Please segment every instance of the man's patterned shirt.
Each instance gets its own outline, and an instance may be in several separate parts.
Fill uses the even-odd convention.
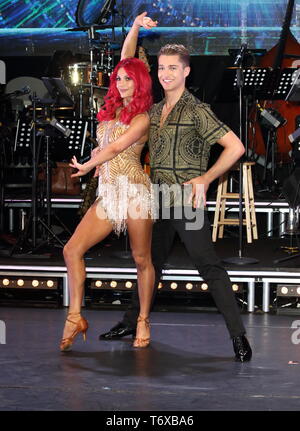
[[[150,111],[150,122],[151,120],[149,141],[151,176],[152,183],[169,184],[182,183],[198,176],[202,175],[206,172],[210,151],[210,146],[225,135],[230,129],[216,117],[208,105],[202,102],[186,90],[185,90],[180,98],[170,113],[162,127],[160,129],[160,120],[163,107],[165,100],[153,106]]]

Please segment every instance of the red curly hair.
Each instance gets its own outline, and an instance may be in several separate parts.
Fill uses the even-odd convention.
[[[134,117],[138,114],[148,111],[152,104],[152,83],[151,78],[145,64],[140,60],[136,58],[127,58],[120,61],[115,68],[110,78],[110,84],[108,92],[104,98],[105,104],[98,113],[97,116],[98,121],[106,121],[114,119],[116,116],[116,111],[118,108],[123,106],[123,101],[116,86],[116,80],[119,69],[124,68],[128,76],[134,81],[135,89],[131,102],[127,106],[122,108],[119,120],[124,124],[129,124],[133,117]]]

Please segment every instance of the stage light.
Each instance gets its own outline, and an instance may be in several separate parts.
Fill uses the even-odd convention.
[[[277,296],[293,297],[297,297],[300,296],[300,286],[299,284],[297,285],[288,284],[284,285],[278,285],[277,288]]]
[[[125,286],[127,288],[132,288],[133,284],[131,281],[126,281]]]
[[[103,283],[102,282],[101,280],[97,280],[95,283],[95,286],[99,288],[101,287]]]
[[[110,17],[114,11],[114,6],[115,0],[105,0],[93,2],[90,0],[80,0],[78,3],[76,13],[75,11],[76,22],[79,27],[89,26],[90,27],[93,25],[102,25],[107,23]]]
[[[112,13],[113,9],[114,1],[112,0],[106,0],[102,7],[100,14],[100,16],[98,20],[99,24],[106,24],[110,17]]]
[[[160,282],[159,281],[158,288],[158,289],[162,289],[163,288],[163,284]]]
[[[173,282],[170,284],[170,288],[173,290],[177,289],[178,286],[177,283]]]
[[[113,288],[117,287],[117,282],[115,281],[111,281],[110,284],[111,287]]]
[[[208,290],[208,284],[206,283],[202,283],[201,286],[201,290],[206,291]]]
[[[74,64],[74,69],[72,71],[71,78],[71,82],[75,87],[79,82],[79,77],[78,68],[78,64]]]
[[[239,291],[239,285],[237,284],[232,284],[232,290],[235,292]]]
[[[300,314],[300,284],[278,284],[276,290],[276,314]]]
[[[27,277],[21,278],[13,277],[9,279],[7,278],[3,279],[2,282],[0,281],[2,287],[16,288],[37,289],[35,288],[42,289],[54,289],[58,287],[58,284],[57,279],[35,278]]]
[[[193,284],[191,283],[186,283],[186,286],[185,286],[187,290],[192,290],[193,288]]]

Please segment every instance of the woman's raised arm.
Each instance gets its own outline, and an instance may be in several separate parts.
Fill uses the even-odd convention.
[[[157,26],[157,21],[153,21],[151,18],[146,16],[148,12],[144,12],[136,17],[132,26],[124,41],[121,53],[121,60],[130,57],[134,57],[135,55],[137,44],[140,27],[142,27],[146,29],[150,29]]]

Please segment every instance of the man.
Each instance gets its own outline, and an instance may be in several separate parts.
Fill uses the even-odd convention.
[[[170,198],[171,210],[168,217],[163,217],[163,212],[167,205],[163,198],[160,207],[160,218],[153,226],[152,254],[156,275],[156,287],[161,277],[162,267],[166,261],[177,231],[190,257],[203,279],[208,283],[209,289],[218,308],[224,318],[233,343],[236,360],[243,362],[251,359],[252,353],[251,348],[245,335],[245,331],[232,289],[230,280],[214,251],[207,212],[198,207],[201,199],[205,206],[205,196],[211,182],[219,177],[238,161],[245,151],[242,143],[236,135],[213,114],[208,105],[201,102],[186,90],[185,81],[190,72],[189,53],[183,45],[165,45],[158,54],[158,78],[165,94],[165,99],[151,108],[149,142],[151,176],[152,184],[183,187],[187,185],[192,188],[191,200],[194,208],[194,222],[197,223],[201,219],[200,214],[204,217],[203,224],[189,229],[191,219],[184,203],[180,219],[176,213],[177,202],[175,198]],[[106,333],[100,335],[100,339],[112,340],[135,333],[136,324],[139,308],[137,292],[133,292],[132,304],[123,317],[123,320]],[[143,13],[137,17],[124,43],[121,58],[134,56],[140,27],[150,29],[157,24]],[[224,148],[218,159],[211,168],[207,170],[210,147],[216,141]]]

